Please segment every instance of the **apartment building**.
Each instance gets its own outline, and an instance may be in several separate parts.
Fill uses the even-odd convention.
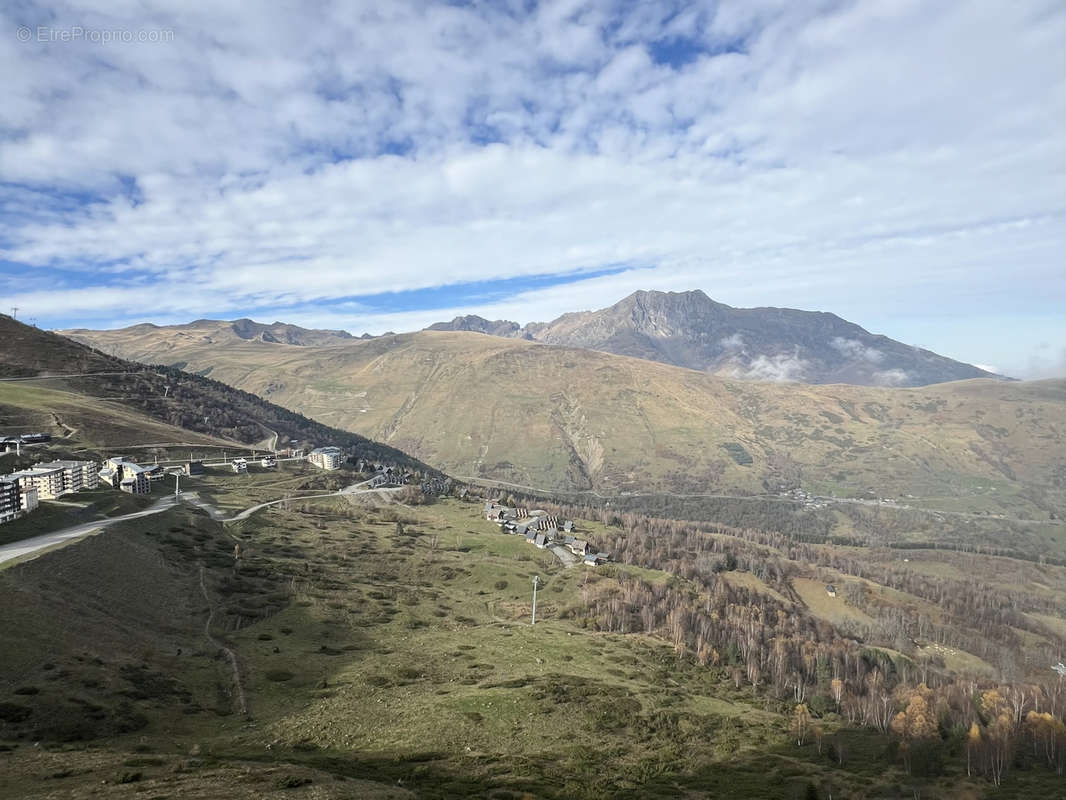
[[[112,487],[131,494],[147,494],[151,491],[150,486],[149,475],[151,468],[143,467],[120,456],[115,456],[107,460],[98,474],[99,479]]]
[[[0,524],[7,522],[18,517],[22,512],[21,494],[18,482],[5,478],[0,478]]]
[[[330,446],[313,449],[308,456],[308,460],[313,464],[323,469],[330,470],[335,470],[340,468],[344,461],[344,455],[340,448]]]
[[[44,469],[61,469],[63,473],[64,486],[63,493],[79,491],[83,489],[94,489],[99,487],[98,466],[95,462],[87,461],[64,460],[38,464],[35,468]]]
[[[150,468],[140,466],[131,462],[126,462],[123,466],[123,476],[119,483],[119,489],[124,492],[132,494],[148,494],[151,492],[150,481]]]
[[[65,488],[66,484],[64,470],[58,467],[47,468],[38,466],[12,473],[6,477],[17,482],[21,491],[31,488],[35,489],[40,500],[46,500],[55,499],[66,492]]]

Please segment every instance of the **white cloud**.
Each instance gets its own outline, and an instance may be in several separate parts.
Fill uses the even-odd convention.
[[[719,340],[719,344],[725,351],[739,351],[744,349],[745,345],[744,339],[740,333],[735,333],[727,337],[724,337]]]
[[[853,359],[861,359],[873,364],[883,361],[884,353],[876,348],[870,347],[857,340],[837,336],[830,341],[830,345],[845,357]]]
[[[1066,296],[1061,132],[1066,126],[1066,97],[1047,76],[1060,74],[1066,12],[1041,2],[947,4],[873,2],[843,6],[760,2],[693,3],[678,15],[670,3],[643,3],[635,10],[578,2],[544,3],[529,17],[502,6],[451,6],[399,1],[372,6],[326,5],[256,16],[236,1],[199,6],[177,1],[132,4],[60,2],[1,11],[4,30],[34,24],[175,29],[173,43],[136,45],[27,43],[0,36],[0,68],[8,79],[0,117],[0,204],[0,256],[50,276],[44,281],[0,273],[0,303],[33,308],[39,318],[123,321],[134,317],[250,311],[373,332],[418,327],[460,312],[530,321],[607,304],[636,288],[701,289],[730,304],[776,304],[829,309],[848,316],[941,315],[954,307],[1060,308]],[[386,312],[328,302],[353,296],[602,268],[615,263],[633,267],[619,275],[432,311]],[[649,43],[678,34],[730,53],[703,56],[676,70],[652,61]],[[58,188],[98,198],[88,205],[66,196],[48,204],[37,191]],[[1016,326],[1019,354],[1033,349]],[[877,364],[876,348],[861,355]]]
[[[807,376],[810,363],[796,355],[779,354],[774,356],[759,355],[747,363],[736,361],[731,365],[718,370],[719,374],[738,379],[745,380],[777,382],[794,382],[803,381]]]
[[[897,368],[888,370],[873,372],[872,379],[874,385],[891,387],[892,386],[902,386],[907,384],[910,379],[909,373],[902,369]]]

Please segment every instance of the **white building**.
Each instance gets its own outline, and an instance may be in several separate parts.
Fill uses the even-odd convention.
[[[119,484],[119,489],[124,492],[132,494],[149,494],[151,490],[149,475],[151,469],[129,462],[123,464],[122,477]]]
[[[313,464],[323,469],[330,470],[335,470],[340,468],[344,461],[344,455],[340,448],[331,446],[313,449],[307,459]]]
[[[150,468],[143,467],[120,456],[116,456],[107,460],[98,474],[99,480],[122,491],[133,494],[147,494],[151,491],[149,478]]]
[[[34,469],[59,469],[63,471],[64,488],[63,493],[79,491],[83,489],[96,489],[99,485],[98,466],[95,462],[66,460],[37,464]]]
[[[234,459],[231,463],[231,467],[234,473],[243,473],[247,472],[248,464],[244,457]]]
[[[39,499],[44,500],[54,499],[65,493],[65,480],[64,469],[57,467],[47,469],[39,466],[9,474],[7,478],[18,483],[20,490],[35,489]]]

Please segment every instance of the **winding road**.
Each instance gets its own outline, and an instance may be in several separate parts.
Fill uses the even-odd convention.
[[[71,543],[85,537],[99,532],[116,523],[157,514],[174,507],[177,501],[176,497],[170,496],[161,499],[148,508],[141,511],[106,519],[92,521],[0,546],[0,564]],[[399,487],[382,489],[362,489],[369,481],[352,485],[335,492],[306,496],[288,497],[257,504],[229,517],[224,516],[217,508],[201,500],[195,492],[182,492],[181,499],[206,511],[213,520],[225,523],[243,520],[262,509],[291,501],[302,501],[333,497],[375,493],[384,496],[399,491]]]

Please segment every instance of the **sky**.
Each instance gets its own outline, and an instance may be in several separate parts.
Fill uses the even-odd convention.
[[[1066,9],[1060,0],[930,3],[905,0],[752,0],[712,2],[278,2],[266,13],[245,2],[121,0],[38,3],[15,0],[0,8],[0,308],[50,329],[242,317],[372,333],[412,330],[468,312],[525,323],[612,304],[637,289],[702,290],[721,303],[831,311],[872,331],[1025,379],[1066,375]]]

